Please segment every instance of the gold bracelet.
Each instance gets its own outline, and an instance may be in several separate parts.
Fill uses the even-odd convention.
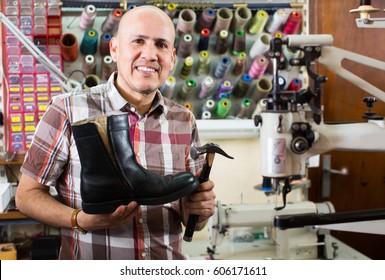
[[[83,209],[76,209],[72,212],[71,219],[71,229],[72,229],[83,234],[86,234],[87,232],[87,231],[78,225],[77,221],[77,217],[78,213]]]

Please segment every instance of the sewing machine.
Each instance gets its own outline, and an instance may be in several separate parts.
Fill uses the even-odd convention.
[[[381,70],[385,70],[385,63],[377,60],[334,47],[332,35],[322,35],[289,35],[286,39],[275,38],[271,40],[268,55],[273,64],[273,88],[268,97],[260,102],[254,118],[256,126],[260,126],[261,173],[263,177],[262,188],[282,196],[282,205],[278,206],[271,203],[251,205],[217,205],[217,211],[209,224],[211,251],[213,257],[216,249],[229,228],[265,226],[270,228],[270,238],[276,243],[276,257],[280,259],[295,259],[334,258],[334,250],[328,230],[314,227],[316,225],[322,225],[385,219],[385,211],[366,211],[338,214],[330,203],[316,204],[309,201],[298,202],[291,204],[286,203],[286,195],[291,192],[293,179],[305,176],[309,158],[334,149],[369,151],[384,151],[385,125],[383,117],[377,116],[370,110],[377,98],[385,102],[385,93],[342,67],[341,60],[346,59]],[[322,83],[326,82],[326,77],[313,73],[312,66],[316,61],[373,96],[365,99],[369,110],[363,116],[368,122],[330,125],[323,123],[320,96]],[[298,91],[286,91],[279,88],[279,71],[283,47],[288,47],[302,52],[302,57],[290,60],[290,65],[305,67],[309,76],[313,80],[312,87]]]

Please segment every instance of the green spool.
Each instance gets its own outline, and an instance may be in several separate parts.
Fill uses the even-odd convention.
[[[225,118],[228,114],[230,110],[232,105],[231,100],[227,98],[224,98],[218,101],[215,112],[217,117],[221,118]]]
[[[195,89],[196,85],[196,81],[192,79],[187,79],[189,80],[186,80],[182,87],[181,91],[180,92],[179,96],[182,100],[186,100],[187,98],[194,89]]]
[[[251,104],[251,100],[247,98],[244,98],[242,102],[242,107],[246,107],[245,108],[250,106]]]
[[[91,55],[95,54],[97,50],[98,38],[98,32],[94,29],[90,28],[85,31],[80,47],[80,50],[82,54],[86,55],[91,54]]]

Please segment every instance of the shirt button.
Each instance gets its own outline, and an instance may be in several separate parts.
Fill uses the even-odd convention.
[[[131,112],[135,112],[137,110],[133,107],[130,107]]]
[[[141,156],[141,152],[137,152],[137,156],[140,157]]]
[[[142,257],[146,257],[146,252],[144,252],[140,255],[142,255]]]
[[[143,224],[141,223],[143,223],[143,219],[141,217],[139,220],[139,223]]]

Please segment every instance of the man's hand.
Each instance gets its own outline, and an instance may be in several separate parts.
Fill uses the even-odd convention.
[[[77,215],[77,221],[78,225],[88,231],[111,228],[119,226],[126,223],[134,218],[138,211],[139,207],[136,202],[131,202],[127,205],[122,205],[117,208],[113,213],[107,214],[87,214],[82,211]]]
[[[183,223],[186,225],[190,214],[195,214],[199,216],[198,222],[195,229],[199,230],[202,229],[209,218],[214,214],[216,201],[215,200],[216,196],[213,189],[214,187],[214,181],[209,180],[201,184],[197,191],[183,198],[182,199],[182,203]],[[199,177],[201,170],[195,175]]]

